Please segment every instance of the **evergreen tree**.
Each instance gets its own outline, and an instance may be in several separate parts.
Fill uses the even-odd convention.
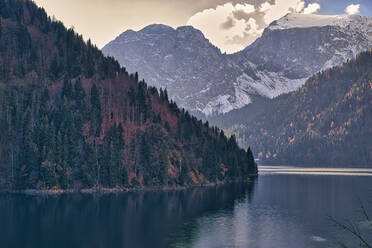
[[[97,84],[93,84],[90,94],[90,98],[92,118],[93,123],[95,127],[95,136],[97,137],[100,135],[101,131],[102,120],[101,105],[99,93],[98,89],[96,85]]]

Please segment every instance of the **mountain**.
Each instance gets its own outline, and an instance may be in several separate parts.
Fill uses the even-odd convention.
[[[214,87],[217,79],[224,80],[226,76],[223,69],[226,63],[226,57],[204,37],[202,33],[190,26],[174,29],[164,25],[151,25],[138,32],[127,31],[122,34],[103,48],[103,52],[107,55],[114,57],[131,72],[139,72],[150,84],[160,88],[166,88],[174,100],[182,106],[192,111],[202,109],[208,104],[210,98],[216,95],[220,95],[224,93],[225,87]],[[211,92],[206,88],[213,88],[215,92]],[[205,97],[206,94],[211,97]]]
[[[169,100],[167,91],[147,86],[145,82],[138,80],[138,74],[129,74],[115,59],[106,57],[89,41],[85,43],[82,38],[71,29],[66,29],[61,22],[51,20],[43,9],[38,8],[32,1],[0,0],[0,189],[20,190],[25,189],[55,189],[116,188],[191,185],[246,179],[249,175],[256,174],[257,170],[251,151],[244,151],[238,147],[234,137],[227,139],[222,131],[198,120]]]
[[[168,89],[170,96],[183,107],[195,113],[211,116],[226,113],[243,107],[250,103],[258,96],[272,98],[295,90],[302,86],[308,78],[316,73],[340,64],[355,57],[358,53],[372,49],[372,18],[345,15],[335,16],[295,14],[289,14],[279,20],[272,23],[264,32],[262,36],[244,50],[231,55],[223,54],[206,39],[201,32],[191,27],[182,27],[175,29],[162,25],[152,25],[137,32],[133,31],[126,31],[103,48],[104,53],[114,57],[131,72],[139,71],[150,84]]]
[[[223,116],[215,117],[212,123],[218,124],[227,129],[229,133],[234,133],[238,135],[237,139],[245,146],[249,144],[258,156],[264,163],[285,164],[299,164],[315,166],[372,166],[372,51],[361,53],[357,58],[342,65],[317,74],[310,78],[303,87],[294,92],[282,95],[274,99],[260,99],[240,110],[235,110]]]

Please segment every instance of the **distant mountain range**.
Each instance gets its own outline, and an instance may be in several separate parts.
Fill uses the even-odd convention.
[[[242,146],[251,146],[259,158],[265,163],[287,164],[317,166],[372,166],[372,51],[363,53],[344,65],[329,69],[310,78],[303,87],[294,92],[282,95],[274,99],[260,99],[242,109],[233,111],[225,115],[212,118],[211,122],[225,128],[228,133],[237,135],[239,141]]]
[[[133,31],[126,31],[103,48],[103,53],[114,57],[131,72],[138,72],[150,85],[167,88],[171,97],[181,106],[191,111],[208,117],[229,112],[233,110],[242,108],[253,101],[258,97],[271,98],[296,90],[304,84],[307,79],[316,73],[340,64],[354,57],[359,53],[372,48],[372,18],[361,17],[356,15],[350,16],[343,15],[337,16],[294,14],[289,14],[279,20],[274,22],[264,31],[263,35],[252,44],[242,51],[231,55],[223,54],[205,38],[200,31],[188,26],[175,29],[162,25],[151,25],[137,32]]]

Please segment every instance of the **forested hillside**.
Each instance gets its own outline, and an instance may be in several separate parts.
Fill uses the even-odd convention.
[[[243,109],[232,112],[227,115],[216,118],[211,122],[221,125],[230,132],[238,135],[238,139],[243,146],[251,145],[254,152],[267,163],[302,164],[316,166],[372,166],[372,52],[365,52],[341,66],[330,69],[316,75],[309,79],[305,85],[294,93],[286,94],[272,100],[259,100]]]
[[[237,145],[234,137],[229,139],[218,129],[198,120],[187,112],[178,108],[176,104],[168,99],[167,91],[147,86],[144,81],[139,81],[138,74],[130,75],[114,59],[105,57],[90,41],[86,42],[71,29],[66,29],[63,24],[48,17],[44,10],[37,7],[32,1],[0,0],[0,189],[74,189],[100,187],[112,188],[117,187],[132,187],[188,185],[243,179],[257,172],[252,153],[241,149]]]

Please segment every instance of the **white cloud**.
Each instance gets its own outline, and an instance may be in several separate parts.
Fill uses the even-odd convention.
[[[223,5],[219,5],[215,8],[203,10],[194,15],[189,19],[187,24],[193,26],[202,31],[207,38],[215,45],[220,48],[222,52],[232,53],[243,49],[261,36],[265,28],[272,22],[279,19],[289,13],[304,13],[308,14],[317,12],[320,8],[320,5],[316,3],[306,5],[305,0],[276,0],[275,2],[271,1],[267,1],[257,6],[249,4],[237,4],[227,3]]]
[[[306,14],[311,14],[315,13],[320,9],[320,5],[317,3],[311,3],[313,4],[309,4],[304,10],[303,13]]]
[[[270,9],[272,5],[268,2],[263,3],[260,7],[260,11],[264,12],[265,11],[269,10]]]
[[[230,3],[228,3],[219,6],[215,9],[208,9],[203,11],[196,14],[190,18],[187,24],[195,27],[201,30],[204,34],[212,43],[220,48],[224,52],[233,52],[245,48],[240,44],[224,44],[235,36],[239,36],[243,37],[245,31],[249,25],[244,19],[239,20],[234,17],[233,13],[237,11],[241,11],[248,14],[254,12],[254,6],[248,4],[240,5],[234,5]],[[256,36],[259,34],[254,29],[250,31],[251,34]],[[254,34],[255,31],[257,34]]]
[[[348,6],[347,7],[345,10],[345,12],[349,15],[354,15],[359,13],[360,5],[361,4],[352,4]]]

